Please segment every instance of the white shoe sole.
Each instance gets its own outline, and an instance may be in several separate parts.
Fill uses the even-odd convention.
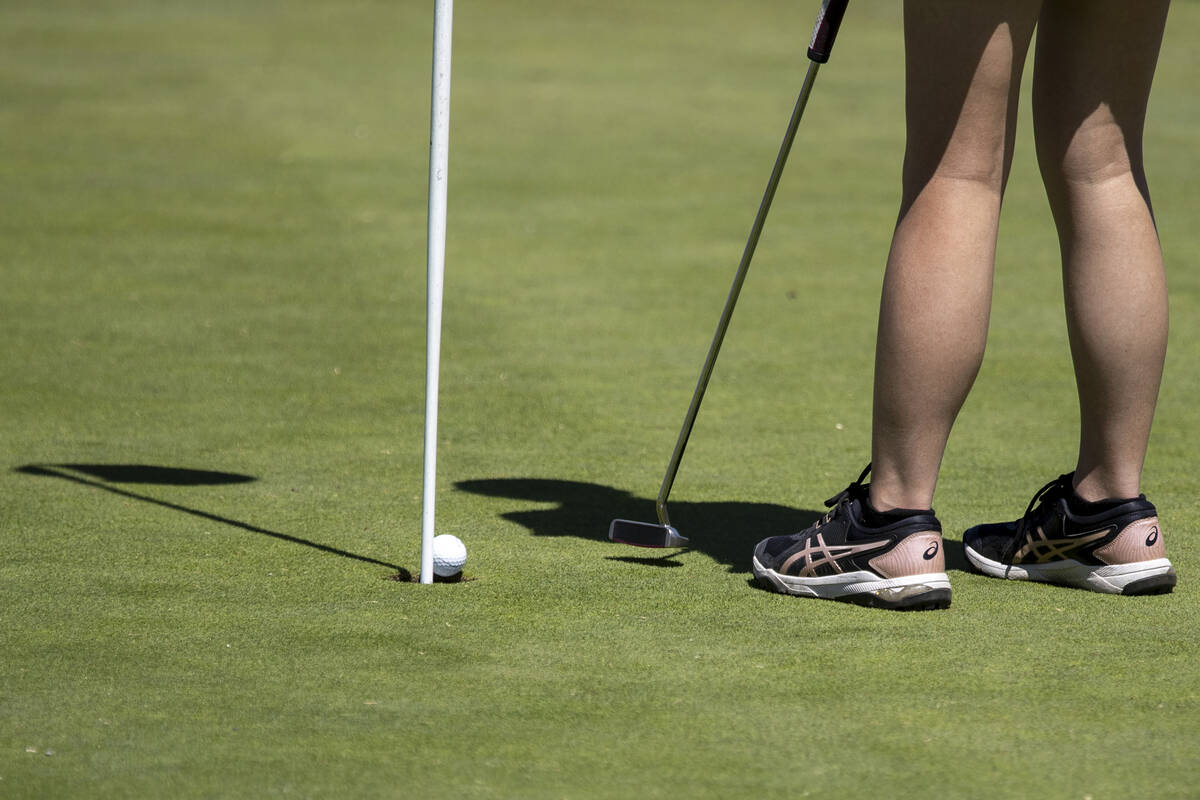
[[[1170,561],[1164,558],[1126,564],[1094,566],[1069,559],[1040,564],[1009,565],[986,558],[965,544],[965,554],[970,562],[986,575],[1009,580],[1025,580],[1058,584],[1110,594],[1144,594],[1170,591],[1176,581],[1176,574]]]
[[[950,582],[946,573],[930,573],[887,579],[868,571],[858,571],[827,576],[810,578],[785,575],[765,567],[754,557],[752,561],[753,574],[775,591],[796,596],[849,601],[872,606],[900,609],[944,608],[950,605]]]

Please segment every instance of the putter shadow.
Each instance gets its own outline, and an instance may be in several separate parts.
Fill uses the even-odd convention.
[[[34,476],[55,478],[94,488],[119,496],[183,513],[246,531],[303,546],[341,557],[385,567],[395,571],[394,580],[409,581],[412,577],[410,571],[400,566],[306,539],[142,494],[112,485],[116,483],[186,486],[207,486],[253,482],[255,477],[233,473],[143,465],[83,464],[30,464],[14,468],[14,472]]]
[[[502,518],[522,525],[538,536],[572,536],[606,542],[611,519],[622,518],[641,521],[657,521],[654,500],[635,497],[627,492],[595,483],[548,479],[511,478],[468,480],[455,483],[457,490],[484,496],[505,498],[549,507],[528,507],[500,514]],[[751,554],[756,543],[769,536],[800,531],[826,513],[771,504],[736,502],[680,502],[670,503],[671,521],[690,541],[688,549],[704,553],[736,573],[748,573]],[[681,566],[675,558],[679,551],[668,552],[661,556],[632,554],[640,552],[620,546],[620,555],[609,556],[611,560],[662,568]]]

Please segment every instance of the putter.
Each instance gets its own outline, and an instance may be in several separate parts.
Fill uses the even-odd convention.
[[[823,0],[807,52],[810,63],[758,210],[726,301],[656,500],[658,523],[616,519],[610,523],[609,537],[612,541],[635,546],[657,548],[687,547],[689,540],[672,527],[667,510],[667,501],[734,310],[799,125],[813,87],[820,65],[828,61],[849,0]]]

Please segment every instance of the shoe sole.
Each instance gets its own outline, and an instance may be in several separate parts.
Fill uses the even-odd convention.
[[[1138,595],[1164,594],[1172,591],[1177,581],[1176,573],[1170,561],[1164,558],[1126,564],[1094,566],[1069,559],[1041,564],[1011,565],[989,559],[976,552],[968,545],[964,545],[964,551],[969,561],[983,574],[1001,579],[1034,581],[1080,588],[1107,594]]]
[[[949,608],[951,602],[951,589],[947,573],[931,573],[891,579],[885,579],[871,572],[860,571],[816,578],[804,578],[782,574],[765,567],[754,557],[752,561],[752,570],[759,585],[773,591],[794,596],[836,600],[870,607],[894,610],[932,610]]]

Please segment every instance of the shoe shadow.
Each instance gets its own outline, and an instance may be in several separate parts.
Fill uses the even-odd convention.
[[[960,540],[948,539],[943,531],[943,539],[945,562],[945,568],[947,572],[954,571],[978,574],[978,570],[973,567],[966,557],[963,544]]]
[[[501,518],[520,524],[538,536],[572,536],[599,541],[607,541],[609,523],[616,518],[657,523],[654,500],[636,497],[624,491],[593,483],[548,479],[512,478],[468,480],[455,483],[457,490],[484,496],[505,498],[550,507],[522,508],[500,514]],[[672,524],[690,540],[688,550],[700,552],[727,566],[731,573],[748,573],[751,554],[755,545],[768,536],[797,532],[809,526],[825,513],[770,504],[737,502],[681,502],[669,504]],[[682,566],[674,557],[681,551],[662,551],[664,555],[648,555],[660,551],[640,550],[619,546],[622,554],[609,556],[610,560],[662,568]]]
[[[395,571],[394,580],[409,581],[412,577],[410,571],[400,566],[306,539],[153,497],[113,485],[117,483],[168,486],[207,486],[246,483],[257,480],[251,476],[234,473],[143,465],[91,464],[30,464],[14,468],[15,472],[28,475],[61,479],[107,492],[122,497],[165,508],[261,535],[315,549],[328,554],[385,567]]]

